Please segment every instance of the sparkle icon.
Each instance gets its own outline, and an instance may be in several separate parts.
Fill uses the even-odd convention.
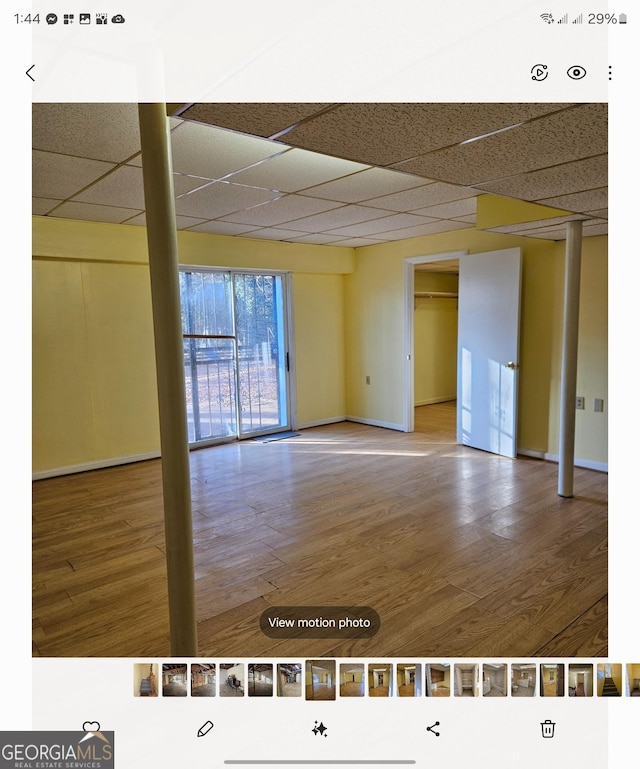
[[[314,727],[312,731],[316,737],[319,733],[322,736],[327,737],[326,733],[328,728],[321,722],[319,724],[316,720],[314,723]]]

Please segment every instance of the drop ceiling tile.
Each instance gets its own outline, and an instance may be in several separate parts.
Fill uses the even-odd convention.
[[[527,232],[522,234],[528,237],[560,241],[566,239],[566,231],[563,227],[558,229],[538,230]],[[589,237],[608,234],[608,227],[607,223],[599,223],[601,224],[587,225],[583,226],[583,237]]]
[[[411,175],[379,168],[371,168],[343,178],[305,190],[304,195],[348,203],[356,203],[424,185],[425,179]]]
[[[185,216],[180,216],[176,215],[176,226],[178,230],[185,230],[193,228],[201,224],[205,224],[204,220],[198,218]]]
[[[295,238],[291,238],[292,242],[319,244],[326,244],[330,245],[335,244],[339,241],[344,240],[340,236],[330,235],[323,233],[308,234],[302,235],[298,231]]]
[[[394,214],[394,215],[382,217],[374,220],[326,231],[330,234],[352,237],[365,237],[403,228],[408,227],[414,227],[435,222],[437,218],[429,218],[417,216],[410,214]]]
[[[478,186],[485,191],[495,194],[530,201],[537,201],[544,198],[602,187],[607,185],[608,173],[608,155],[599,155],[594,157],[563,164],[537,171],[534,171]]]
[[[75,196],[74,200],[82,202],[114,206],[118,205],[130,208],[144,209],[145,205],[143,184],[142,169],[128,166],[123,166],[116,169],[110,174],[94,184],[79,195]]]
[[[486,231],[495,232],[505,234],[519,234],[543,228],[549,228],[556,229],[570,221],[584,220],[583,216],[579,214],[565,215],[564,216],[518,223],[496,227],[486,228]]]
[[[228,128],[257,136],[268,137],[289,127],[294,125],[325,108],[331,106],[331,103],[197,103],[181,114],[182,118],[212,125]]]
[[[197,225],[191,228],[191,231],[204,232],[215,234],[230,235],[230,236],[241,235],[255,229],[255,227],[251,226],[230,223],[224,221],[214,220]]]
[[[431,183],[427,185],[366,201],[367,206],[382,208],[400,212],[411,211],[419,214],[426,208],[434,205],[477,196],[479,191],[442,183]]]
[[[174,173],[173,178],[174,194],[176,198],[180,197],[196,190],[201,187],[205,186],[209,182],[198,177],[190,176]]]
[[[607,219],[608,217],[608,208],[599,209],[590,211],[584,211],[585,215],[591,217]]]
[[[114,223],[120,223],[140,213],[132,209],[91,204],[79,202],[65,202],[55,210],[54,216],[57,218],[66,218],[90,221],[94,221]]]
[[[73,199],[84,202],[143,209],[145,205],[142,168],[127,166],[117,167],[112,173],[97,182]],[[195,189],[203,184],[203,180],[177,174],[173,174],[174,194],[177,196]]]
[[[288,133],[285,140],[292,145],[374,165],[386,166],[508,126],[561,109],[565,104],[473,104],[357,103],[346,104],[306,122]]]
[[[584,220],[582,228],[583,234],[589,229],[589,230],[597,227],[606,226],[608,222],[601,220]],[[554,231],[561,228],[550,226],[548,227],[543,227],[531,230],[531,234],[536,234],[543,233],[546,231]],[[563,232],[567,233],[566,232],[566,228],[562,228]],[[529,231],[526,231],[526,234],[529,234]]]
[[[218,218],[259,204],[276,197],[278,193],[266,190],[223,182],[215,182],[176,199],[176,214],[208,219]]]
[[[100,161],[47,152],[34,151],[32,165],[32,194],[37,197],[67,198],[72,196],[115,167],[113,164]]]
[[[305,232],[322,232],[336,229],[341,226],[346,226],[378,218],[393,212],[385,212],[381,210],[355,205],[346,205],[326,212],[289,222],[288,228]]]
[[[420,214],[431,217],[446,219],[457,218],[464,216],[474,215],[476,212],[477,196],[469,198],[420,209]]]
[[[289,192],[293,192],[367,169],[365,165],[330,157],[300,149],[293,149],[258,164],[227,178],[233,182]]]
[[[110,103],[34,103],[32,107],[32,123],[33,147],[37,149],[117,163],[126,160],[140,150],[140,142],[137,105],[129,103],[120,104]]]
[[[386,241],[380,239],[368,238],[350,238],[348,239],[339,241],[333,244],[334,245],[342,247],[349,247],[356,248],[379,244]]]
[[[584,105],[548,116],[501,133],[397,164],[393,167],[406,172],[461,185],[479,185],[517,174],[541,169],[600,154],[606,153],[608,148],[607,105],[598,103]]]
[[[171,133],[173,168],[175,172],[213,179],[217,179],[286,150],[287,145],[258,138],[240,135],[229,131],[208,126],[185,122]]]
[[[291,230],[276,228],[262,228],[251,231],[245,234],[244,237],[259,239],[281,241],[289,241],[299,236],[299,232]]]
[[[240,211],[224,218],[230,221],[264,227],[270,227],[342,207],[340,203],[309,198],[299,195],[286,195],[270,202]]]
[[[47,198],[42,198],[32,197],[32,215],[45,215],[63,201]]]
[[[566,232],[563,228],[559,228],[556,230],[547,230],[543,233],[537,230],[535,231],[530,231],[519,233],[514,233],[514,234],[532,238],[556,241],[561,241],[566,239]]]
[[[380,238],[386,241],[392,241],[435,234],[463,229],[467,229],[473,226],[469,224],[448,220],[441,220],[431,224],[426,224],[421,226],[401,229],[381,234]]]
[[[608,234],[608,221],[603,222],[590,224],[590,222],[586,223],[583,229],[583,237],[589,237]]]
[[[197,218],[181,216],[176,216],[176,228],[179,230],[188,228],[204,222],[205,220]],[[144,212],[127,220],[125,224],[140,226],[146,226],[146,214]]]
[[[541,204],[573,211],[580,212],[605,208],[608,206],[608,187],[567,195],[539,200]]]

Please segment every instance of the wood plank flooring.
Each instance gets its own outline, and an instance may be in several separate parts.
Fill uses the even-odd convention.
[[[300,437],[268,443],[245,441],[192,452],[191,459],[199,655],[217,657],[453,657],[607,656],[607,475],[576,468],[574,499],[557,497],[557,465],[538,460],[502,458],[455,444],[455,403],[417,408],[415,433],[407,434],[348,422],[300,431]],[[170,656],[160,461],[151,461],[35,482],[33,489],[33,654],[45,656]],[[343,640],[269,639],[259,630],[259,615],[271,605],[370,605],[381,615],[381,629],[373,638]]]

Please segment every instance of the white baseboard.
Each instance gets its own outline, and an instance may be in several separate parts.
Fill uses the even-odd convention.
[[[404,432],[404,426],[401,424],[385,422],[347,415],[345,420],[348,421],[373,426]]]
[[[559,462],[559,455],[541,451],[519,448],[517,453],[526,456],[527,456],[557,463]],[[608,473],[608,463],[600,462],[578,458],[574,458],[574,466],[598,471]]]
[[[348,418],[345,414],[341,416],[335,417],[327,419],[313,421],[301,423],[297,423],[295,429],[303,429],[322,426],[332,424],[343,422],[348,420]]]
[[[149,452],[143,454],[99,460],[85,463],[46,470],[34,472],[32,475],[32,480],[38,480],[100,469],[152,459],[158,459],[161,455],[159,451]]]

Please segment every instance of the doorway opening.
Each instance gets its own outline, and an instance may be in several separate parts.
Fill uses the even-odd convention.
[[[459,269],[459,258],[467,253],[466,250],[405,259],[405,354],[404,425],[405,432],[424,432],[441,431],[455,443],[455,409],[457,366],[457,277]],[[430,348],[428,353],[421,355],[426,346]],[[431,322],[437,316],[436,326]],[[451,425],[452,413],[454,421]]]
[[[230,440],[247,438],[286,430],[290,427],[289,382],[288,307],[285,274],[193,268],[182,268],[180,272],[180,287],[184,349],[184,365],[189,445],[193,448]]]
[[[448,259],[440,261],[414,265],[414,292],[413,313],[414,335],[413,366],[414,404],[414,431],[432,436],[438,435],[446,443],[456,443],[457,352],[458,334],[458,283],[459,259]]]

